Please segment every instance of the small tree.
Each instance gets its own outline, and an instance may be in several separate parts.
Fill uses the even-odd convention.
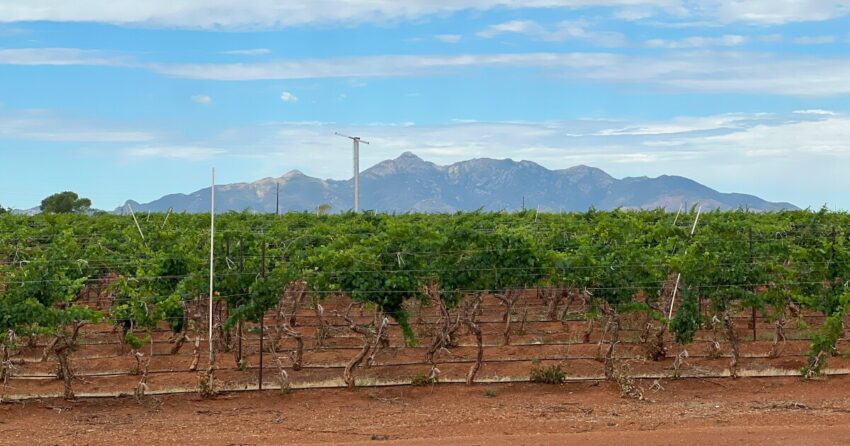
[[[84,213],[88,211],[92,204],[90,199],[86,198],[81,198],[74,192],[66,191],[60,193],[54,194],[42,200],[40,207],[40,211],[47,213]]]

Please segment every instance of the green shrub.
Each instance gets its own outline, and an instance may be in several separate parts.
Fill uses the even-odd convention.
[[[563,384],[566,380],[566,376],[559,363],[548,367],[532,367],[530,375],[530,382],[536,383],[555,384]]]

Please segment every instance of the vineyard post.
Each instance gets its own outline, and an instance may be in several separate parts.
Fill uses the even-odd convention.
[[[754,263],[753,250],[752,226],[750,226],[748,232],[748,245],[749,261],[751,265]],[[757,340],[756,314],[755,302],[752,308],[752,312],[751,316],[753,336],[753,341]],[[751,284],[752,291],[755,292],[755,284]]]
[[[673,226],[675,227],[677,223],[683,207],[683,203],[680,203],[680,206],[674,219]]]
[[[264,320],[265,312],[260,315],[260,325],[259,356],[259,376],[258,389],[262,391],[263,385],[263,374],[264,338]],[[266,249],[267,243],[264,241],[262,245],[261,260],[261,275],[264,279],[266,275],[265,265],[266,261]]]
[[[210,252],[209,287],[209,330],[208,334],[209,358],[210,367],[212,367],[214,361],[213,338],[213,309],[214,275],[214,244],[215,222],[215,169],[213,166],[212,171],[211,204],[210,215]]]
[[[677,276],[672,296],[669,310],[668,315],[668,323],[672,318],[672,314],[679,285],[681,277],[681,273],[678,273]],[[689,240],[693,237],[701,212],[702,207],[700,205],[696,216],[690,233]],[[684,251],[687,252],[687,249]]]
[[[160,230],[164,229],[165,225],[166,225],[169,218],[173,210],[173,207],[170,207],[168,210],[162,225],[161,226]]]
[[[243,364],[243,324],[241,318],[237,323],[237,337],[238,341],[237,354],[238,361],[236,366],[242,368]],[[239,244],[239,264],[238,271],[240,274],[240,281],[244,270],[244,240],[240,239]]]
[[[132,217],[143,242],[145,242],[145,237],[141,229],[137,219],[130,203],[128,201],[127,205],[130,211]]]

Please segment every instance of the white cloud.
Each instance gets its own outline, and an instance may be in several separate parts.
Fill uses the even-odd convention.
[[[189,146],[177,146],[140,147],[127,149],[123,151],[125,156],[131,158],[156,158],[173,159],[196,160],[203,160],[226,154],[228,150],[217,148]]]
[[[102,0],[83,0],[72,2],[57,2],[53,0],[0,0],[0,22],[39,21],[82,22],[102,22],[123,25],[139,25],[155,27],[200,28],[275,28],[320,23],[382,22],[414,19],[425,16],[471,10],[487,10],[497,8],[576,8],[598,6],[616,6],[645,5],[653,9],[680,10],[679,0],[417,0],[391,1],[313,0],[309,2],[283,2],[275,0],[245,0],[237,3],[227,0],[148,0],[141,2]]]
[[[191,96],[191,100],[196,103],[198,104],[205,105],[209,105],[212,103],[212,99],[210,96],[206,95],[193,95],[195,96]]]
[[[283,91],[281,94],[280,99],[284,102],[291,102],[293,103],[299,101],[298,97],[293,94],[292,93],[287,91]]]
[[[271,50],[266,48],[257,48],[253,49],[246,49],[234,50],[222,51],[221,54],[231,55],[246,56],[259,56],[269,54],[271,53]]]
[[[696,52],[677,52],[653,56],[630,55],[601,52],[474,54],[444,56],[434,55],[401,55],[348,58],[285,60],[261,63],[160,65],[150,68],[168,76],[196,79],[241,81],[248,80],[414,76],[451,73],[470,67],[498,67],[543,69],[551,75],[579,81],[641,84],[663,89],[679,91],[756,93],[803,96],[826,96],[850,93],[850,58],[823,58],[808,56],[737,52],[700,51]]]
[[[839,155],[843,158],[850,156],[850,118],[839,116],[829,116],[822,119],[791,122],[780,125],[758,125],[739,132],[706,138],[706,144],[719,144],[742,150],[759,151],[766,153]]]
[[[838,114],[830,110],[814,109],[809,109],[807,110],[799,110],[793,111],[794,114],[811,115],[834,116]]]
[[[626,45],[626,38],[622,33],[613,32],[588,30],[589,23],[584,21],[562,21],[550,27],[546,27],[534,21],[526,20],[515,20],[489,26],[475,34],[482,38],[492,38],[506,34],[522,34],[537,40],[553,42],[576,41],[589,42],[594,45],[606,47],[617,47]]]
[[[132,65],[128,58],[111,55],[102,51],[73,48],[9,48],[0,50],[0,64],[9,65],[96,65],[119,66],[128,66]]]
[[[791,41],[796,44],[805,45],[831,44],[836,42],[838,40],[833,36],[803,36],[801,37],[795,38]]]
[[[44,110],[21,110],[9,113],[0,113],[0,140],[20,140],[58,142],[84,142],[97,143],[136,142],[152,140],[156,137],[155,133],[125,128],[112,123],[93,121],[63,116]]]
[[[454,34],[439,34],[434,36],[435,39],[441,42],[446,43],[452,44],[460,42],[462,39],[462,35]]]
[[[9,49],[0,51],[0,64],[51,65],[104,65],[149,70],[172,77],[205,80],[232,81],[345,78],[351,87],[365,86],[364,78],[439,75],[454,73],[469,68],[520,68],[541,70],[549,75],[575,81],[635,84],[673,91],[752,93],[800,96],[832,96],[850,93],[850,58],[768,53],[721,51],[672,51],[654,56],[605,52],[564,52],[439,55],[383,55],[345,58],[309,59],[290,59],[250,63],[148,64],[129,61],[125,58],[103,56],[100,52],[76,49]],[[280,98],[298,99],[291,93]],[[727,43],[735,43],[735,38],[728,38]]]
[[[821,21],[843,16],[850,13],[850,3],[843,0],[705,0],[698,3],[710,16],[716,17],[720,22],[747,22],[765,24],[782,24],[792,22]]]
[[[512,21],[491,25],[475,34],[478,36],[484,38],[492,38],[502,34],[511,33],[516,33],[527,34],[544,32],[542,26],[533,21],[527,20],[512,20]]]
[[[416,0],[394,1],[313,0],[309,2],[284,2],[276,0],[245,0],[238,2],[226,0],[156,0],[134,1],[96,0],[60,1],[51,0],[0,0],[0,22],[45,21],[72,22],[94,22],[136,26],[213,29],[266,29],[309,24],[379,22],[410,20],[428,16],[474,10],[537,8],[541,9],[603,7],[615,8],[615,14],[619,19],[636,20],[660,14],[723,23],[740,22],[762,24],[780,24],[789,22],[826,20],[847,14],[850,7],[844,0],[537,0]]]
[[[652,39],[645,41],[645,45],[652,48],[681,49],[689,49],[722,46],[728,47],[741,45],[747,42],[748,38],[741,35],[724,35],[717,37],[694,36],[678,39]]]

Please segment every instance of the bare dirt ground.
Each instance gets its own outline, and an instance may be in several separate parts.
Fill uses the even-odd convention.
[[[674,445],[845,445],[850,444],[850,377],[842,376],[823,381],[805,382],[797,378],[694,379],[660,382],[664,389],[645,392],[649,402],[622,398],[615,384],[608,382],[585,382],[560,385],[529,384],[408,386],[349,390],[301,390],[282,395],[274,391],[224,394],[206,401],[191,394],[148,398],[141,404],[131,398],[65,400],[47,399],[0,405],[0,445],[139,445],[184,444],[188,445],[361,444],[418,445],[445,444],[513,445],[540,444]],[[642,382],[647,390],[653,382]]]

